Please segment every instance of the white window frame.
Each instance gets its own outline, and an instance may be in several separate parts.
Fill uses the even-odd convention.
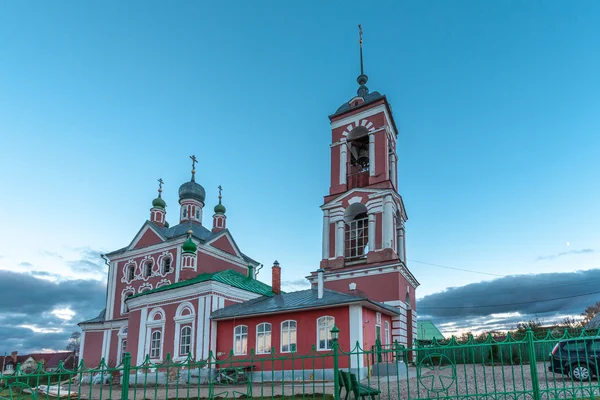
[[[281,323],[280,351],[282,353],[291,353],[297,351],[297,321],[293,320],[286,320]],[[294,348],[292,351],[291,334],[293,332],[295,332],[295,337]],[[284,336],[287,340],[288,350],[283,350],[284,342]],[[293,330],[290,325],[291,323],[295,324]],[[287,324],[287,327],[284,328],[284,324]]]
[[[192,352],[192,328],[190,325],[186,325],[182,327],[181,328],[179,332],[180,338],[178,353],[180,357],[188,357]],[[184,346],[188,347],[187,348],[187,352],[183,353]],[[184,343],[184,337],[187,337],[187,344]],[[189,333],[184,335],[184,331],[189,331]]]
[[[234,336],[233,345],[234,355],[247,355],[248,335],[248,329],[247,325],[238,325],[234,327]],[[237,351],[236,343],[239,337],[240,341],[240,352]],[[244,335],[245,337],[245,346],[243,346],[244,342]],[[240,333],[237,332],[238,328],[240,328]],[[243,332],[243,328],[245,328],[246,332]]]
[[[272,324],[267,322],[263,322],[256,326],[256,347],[255,345],[256,354],[270,354],[272,346]],[[269,346],[270,347],[266,348],[267,336],[267,332],[269,339]],[[259,341],[262,341],[262,351],[259,350]],[[263,332],[259,332],[259,328],[263,327]],[[268,326],[268,331],[266,330]]]
[[[166,275],[171,272],[172,272],[172,260],[170,256],[167,256],[163,258],[161,262],[161,275],[165,276]],[[165,268],[167,261],[169,264],[169,270],[165,270],[167,269]]]
[[[195,335],[195,319],[196,315],[194,306],[189,302],[182,302],[177,308],[174,319],[175,323],[174,354],[173,361],[184,361],[189,355],[181,355],[180,350],[181,333],[184,326],[191,326],[191,331],[190,354],[194,355]],[[182,315],[185,309],[190,311],[188,314]]]
[[[329,345],[329,341],[332,340],[331,335],[331,331],[335,325],[335,318],[332,316],[322,316],[317,319],[317,351],[329,351],[333,349]],[[321,347],[320,334],[322,330],[326,330],[326,335],[327,339],[325,342],[325,347]],[[326,321],[330,321],[332,323],[326,323],[326,325],[321,323],[322,320]]]
[[[147,279],[153,276],[153,272],[152,270],[154,265],[153,261],[149,260],[145,260],[143,264],[143,275],[144,279]],[[147,275],[148,265],[150,266],[150,273],[148,274]]]
[[[376,324],[379,325],[380,325],[382,320],[381,315],[381,313],[380,312],[376,312]]]
[[[160,329],[153,329],[155,330],[151,330],[150,337],[150,348],[149,353],[150,359],[162,359],[162,345],[163,339],[162,330]],[[158,340],[158,342],[158,347],[156,348],[153,346],[155,345]],[[155,338],[155,335],[158,335],[158,339],[157,341]],[[156,350],[155,354],[153,354],[155,350]]]
[[[14,368],[13,364],[7,364],[6,366],[6,370],[8,371],[10,370],[14,370]]]
[[[163,360],[164,342],[164,328],[166,319],[166,315],[163,309],[159,307],[152,310],[149,314],[146,324],[146,347],[145,345],[146,354],[150,356],[150,358],[153,362],[160,362]],[[161,336],[160,353],[158,358],[154,358],[150,355],[151,351],[151,339],[153,331],[159,330],[161,332]],[[155,318],[156,315],[160,315],[160,317],[157,321]]]
[[[367,251],[369,245],[368,240],[368,231],[369,227],[368,217],[353,220],[346,222],[344,236],[345,244],[344,242],[345,258],[353,259],[366,257]],[[362,246],[362,251],[359,255],[359,250]],[[352,234],[354,234],[355,238],[352,238]],[[362,231],[362,235],[358,234]]]
[[[123,347],[123,343],[124,341],[126,345],[127,340],[127,336],[128,328],[126,325],[125,327],[121,328],[118,333],[119,345],[118,349],[117,360],[121,363],[122,363],[125,351]]]

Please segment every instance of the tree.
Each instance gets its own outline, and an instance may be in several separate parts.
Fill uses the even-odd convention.
[[[81,342],[81,332],[73,332],[68,340],[68,343],[66,347],[67,350],[75,352],[77,354],[79,354]]]
[[[585,310],[581,315],[584,318],[581,322],[582,326],[586,326],[600,311],[600,302],[596,302],[595,304],[588,306]]]
[[[540,330],[539,329],[543,327],[543,322],[541,321],[536,317],[536,318],[526,321],[517,323],[516,328],[517,332],[522,333],[526,332],[529,327],[532,331]]]

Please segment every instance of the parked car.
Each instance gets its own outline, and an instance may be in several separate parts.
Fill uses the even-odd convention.
[[[587,381],[594,377],[599,377],[600,357],[600,337],[588,337],[584,338],[578,338],[562,340],[556,344],[551,353],[551,363],[548,369],[550,372],[568,375],[573,379],[579,381]]]

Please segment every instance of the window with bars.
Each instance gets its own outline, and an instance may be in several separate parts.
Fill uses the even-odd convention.
[[[128,267],[128,279],[129,281],[133,281],[135,277],[135,265],[134,267],[133,265]]]
[[[160,358],[161,342],[161,331],[155,330],[157,331],[152,332],[151,339],[150,354],[150,358],[151,358],[155,359]]]
[[[190,352],[192,332],[192,330],[190,326],[186,326],[181,329],[180,342],[180,356],[187,356]]]
[[[152,262],[147,262],[144,267],[145,277],[149,278],[152,274]]]
[[[162,266],[162,274],[166,274],[170,272],[171,270],[171,258],[169,257],[167,257],[163,259]]]
[[[368,243],[368,217],[364,217],[347,222],[345,236],[346,242],[345,244],[346,258],[358,258],[366,256],[368,249],[367,247]]]

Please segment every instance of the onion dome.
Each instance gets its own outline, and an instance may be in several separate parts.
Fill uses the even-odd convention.
[[[159,192],[159,196],[152,201],[152,206],[155,208],[165,209],[166,205],[165,201],[164,201]]]
[[[191,236],[193,232],[191,230],[187,232],[189,236],[186,242],[185,241],[182,247],[183,253],[191,253],[195,254],[197,250],[197,246],[196,245],[192,240]]]
[[[192,156],[193,164],[192,174],[191,181],[185,183],[180,186],[179,191],[179,197],[180,201],[187,199],[193,199],[204,203],[206,195],[205,190],[201,185],[195,182],[195,168],[194,164],[197,162],[194,156]]]
[[[158,181],[159,182],[158,197],[153,200],[151,205],[155,208],[159,208],[164,210],[166,207],[166,203],[162,198],[161,196],[162,192],[162,186],[164,182],[163,182],[162,178],[159,178]]]
[[[219,197],[219,202],[214,208],[215,215],[216,214],[225,214],[226,210],[225,206],[223,205],[222,204],[222,188],[219,184],[218,190],[219,188],[219,194],[218,199]]]

